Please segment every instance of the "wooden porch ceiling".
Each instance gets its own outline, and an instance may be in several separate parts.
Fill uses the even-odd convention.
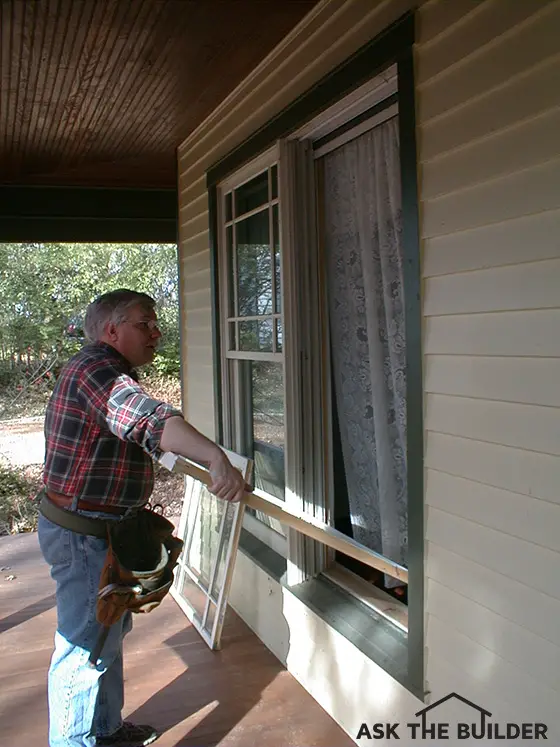
[[[125,716],[138,723],[149,723],[164,732],[156,747],[246,747],[253,744],[262,747],[286,747],[290,745],[352,747],[353,742],[232,611],[228,611],[220,652],[211,652],[174,601],[168,596],[158,609],[147,615],[136,615],[132,632],[125,642]],[[54,582],[50,579],[48,567],[41,557],[36,534],[0,537],[0,719],[0,747],[20,747],[46,744],[48,725],[46,680],[56,624]]]
[[[175,187],[175,148],[316,4],[315,0],[1,0],[0,13],[0,182],[6,184],[31,184],[148,187]]]

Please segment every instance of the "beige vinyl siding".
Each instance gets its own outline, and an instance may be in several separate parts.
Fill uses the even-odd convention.
[[[187,193],[189,199],[187,203],[180,194],[179,213],[179,249],[182,301],[182,317],[181,321],[183,336],[182,349],[183,371],[183,408],[190,422],[211,438],[215,437],[214,407],[213,398],[214,363],[212,353],[212,324],[209,239],[206,184],[204,179],[199,179]]]
[[[560,608],[560,493],[560,102],[560,1],[531,2],[454,0],[432,0],[419,10],[416,59],[423,286],[426,461],[427,684],[433,698],[455,689],[505,719],[548,722],[550,738],[558,737],[560,638],[558,623]]]

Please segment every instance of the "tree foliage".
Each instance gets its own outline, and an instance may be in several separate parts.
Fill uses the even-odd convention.
[[[87,305],[101,293],[124,287],[148,293],[155,299],[163,336],[154,366],[162,373],[177,374],[179,369],[178,304],[177,254],[175,245],[137,244],[35,244],[0,244],[0,293],[3,302],[0,306],[0,377],[9,377],[11,372],[23,366],[39,371],[44,361],[55,359],[61,363],[81,346],[82,341],[79,334]]]

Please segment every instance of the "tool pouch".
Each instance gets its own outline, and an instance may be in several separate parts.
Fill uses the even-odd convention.
[[[165,518],[147,507],[133,515],[117,522],[108,522],[108,550],[101,576],[96,609],[97,620],[106,628],[117,622],[127,610],[137,613],[149,612],[160,604],[173,583],[173,573],[184,543],[172,534],[175,526]]]

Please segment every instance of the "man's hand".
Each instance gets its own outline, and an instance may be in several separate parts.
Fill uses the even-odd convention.
[[[244,490],[251,491],[251,487],[246,484],[240,472],[232,466],[226,455],[219,446],[204,436],[180,416],[174,416],[166,419],[161,438],[160,445],[161,451],[170,451],[208,466],[212,482],[209,490],[219,498],[229,501],[237,502],[241,500]]]
[[[209,472],[212,479],[212,483],[209,487],[210,492],[222,499],[232,502],[238,502],[242,499],[244,491],[250,488],[245,482],[240,472],[232,466],[224,452],[219,449],[215,456],[209,464]]]

